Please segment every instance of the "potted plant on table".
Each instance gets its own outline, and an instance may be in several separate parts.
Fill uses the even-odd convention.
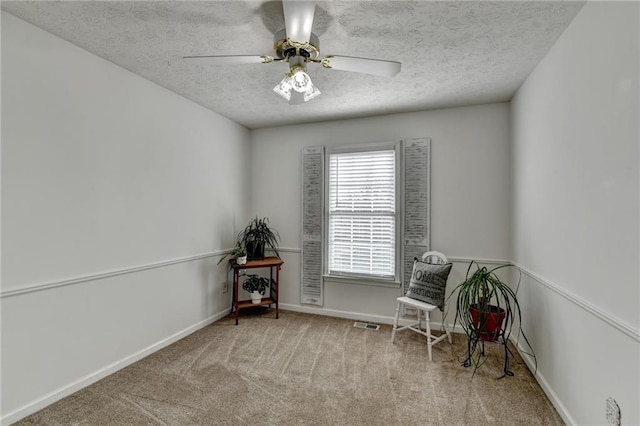
[[[511,352],[507,345],[508,340],[513,331],[514,321],[517,321],[517,332],[521,334],[535,361],[535,355],[521,325],[521,310],[516,294],[520,281],[519,277],[515,291],[499,278],[495,271],[512,267],[517,269],[521,278],[521,272],[515,265],[505,264],[490,269],[481,266],[473,260],[469,266],[465,279],[453,291],[450,298],[457,292],[456,303],[456,316],[454,320],[454,326],[459,322],[467,337],[467,357],[463,363],[465,367],[474,366],[474,374],[484,362],[484,342],[498,342],[504,345],[504,375],[514,375],[509,369],[508,358]],[[476,269],[472,274],[471,271],[475,263]]]
[[[259,304],[262,297],[265,293],[270,284],[270,280],[266,278],[260,276],[256,274],[247,274],[242,286],[243,289],[251,294],[252,304]]]
[[[247,262],[247,253],[245,248],[243,247],[238,243],[238,244],[234,250],[234,252],[236,264],[241,265],[245,265]]]
[[[235,258],[237,265],[242,265],[246,264],[247,260],[247,253],[244,247],[238,241],[235,248],[230,252],[221,257],[217,263],[218,265],[221,263],[230,255]]]
[[[267,217],[260,219],[256,217],[249,222],[244,230],[239,233],[238,238],[238,242],[245,247],[247,254],[249,260],[255,260],[264,259],[265,248],[273,250],[276,256],[280,258],[277,248],[280,237],[277,231],[273,229],[269,226],[269,220]]]

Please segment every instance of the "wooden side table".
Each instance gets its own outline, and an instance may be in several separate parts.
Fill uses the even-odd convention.
[[[266,306],[275,304],[276,314],[276,319],[279,318],[279,309],[278,305],[279,291],[279,278],[281,266],[284,262],[279,257],[266,257],[261,260],[251,260],[242,266],[235,263],[235,259],[230,260],[233,273],[233,296],[232,309],[235,314],[235,321],[238,326],[239,310],[259,306]],[[263,297],[259,303],[255,304],[248,300],[239,301],[239,279],[242,272],[247,269],[255,269],[258,268],[270,268],[270,274],[269,297]]]

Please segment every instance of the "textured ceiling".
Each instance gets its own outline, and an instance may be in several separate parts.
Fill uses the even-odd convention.
[[[331,70],[310,63],[307,71],[323,95],[302,105],[290,105],[271,90],[288,69],[284,63],[219,66],[202,65],[181,60],[183,56],[194,55],[272,54],[273,34],[284,27],[281,2],[235,1],[197,1],[17,2],[2,1],[2,9],[229,118],[249,128],[255,128],[503,101],[508,100],[569,24],[585,2],[533,1],[496,2],[418,1],[330,1],[317,3],[313,31],[320,39],[321,56],[330,54],[402,61],[402,72],[393,78]]]

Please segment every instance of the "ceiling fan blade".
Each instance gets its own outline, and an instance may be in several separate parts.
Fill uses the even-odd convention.
[[[287,37],[294,42],[302,43],[306,43],[310,41],[311,32],[315,10],[315,1],[283,0],[283,7],[285,24]]]
[[[321,60],[321,64],[326,68],[370,74],[388,77],[392,77],[399,73],[401,69],[401,64],[400,62],[371,59],[343,56],[327,56]]]
[[[197,61],[202,64],[215,65],[229,65],[240,64],[263,63],[273,62],[273,57],[262,55],[228,55],[226,56],[187,56],[183,57],[184,60]]]

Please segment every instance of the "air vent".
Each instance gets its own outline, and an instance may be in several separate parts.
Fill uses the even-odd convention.
[[[376,324],[365,323],[361,322],[355,322],[354,325],[354,327],[358,328],[375,330],[379,330],[380,326]]]

